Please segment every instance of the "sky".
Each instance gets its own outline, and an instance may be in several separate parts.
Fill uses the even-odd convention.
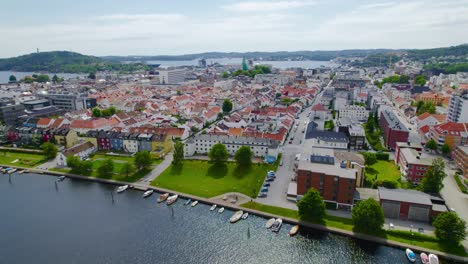
[[[468,43],[468,0],[447,0],[443,1],[415,0],[394,1],[348,0],[199,0],[116,0],[8,0],[3,2],[0,11],[0,58],[11,57],[35,52],[37,48],[41,51],[66,50],[95,56],[116,55],[176,55],[215,51],[229,52],[363,49],[378,48],[425,48],[442,47]]]

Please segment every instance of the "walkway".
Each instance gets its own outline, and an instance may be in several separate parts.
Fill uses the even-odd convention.
[[[148,185],[153,181],[165,170],[170,166],[173,160],[173,153],[171,152],[167,154],[166,154],[163,161],[159,164],[148,174],[139,180],[137,183],[142,184],[148,184]]]

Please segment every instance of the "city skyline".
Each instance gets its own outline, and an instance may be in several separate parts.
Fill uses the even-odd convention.
[[[35,52],[37,47],[40,51],[67,50],[98,56],[115,55],[175,55],[216,51],[224,52],[322,50],[364,49],[387,48],[393,49],[442,47],[467,43],[468,21],[464,15],[468,12],[468,1],[447,1],[440,3],[433,1],[356,1],[352,3],[339,1],[282,0],[276,1],[199,1],[195,3],[183,1],[157,1],[141,0],[137,4],[124,1],[101,1],[97,3],[86,0],[71,4],[53,0],[44,1],[41,6],[34,6],[31,0],[6,3],[0,12],[0,22],[4,25],[0,31],[5,38],[0,51],[0,58],[11,57]]]

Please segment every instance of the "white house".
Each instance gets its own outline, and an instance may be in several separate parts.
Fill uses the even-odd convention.
[[[84,159],[88,157],[89,157],[89,155],[97,151],[96,147],[90,142],[86,141],[78,144],[61,152],[58,153],[56,159],[56,166],[59,167],[63,167],[67,166],[67,162],[66,161],[67,157],[72,156],[76,156],[81,158],[79,159]]]
[[[357,105],[347,105],[339,111],[339,119],[341,119],[345,117],[355,117],[359,120],[362,121],[366,121],[369,115],[369,111],[367,111],[365,107]]]

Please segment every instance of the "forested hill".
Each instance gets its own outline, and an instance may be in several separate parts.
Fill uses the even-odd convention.
[[[129,72],[141,69],[146,69],[146,66],[141,64],[124,64],[117,62],[111,62],[99,57],[83,55],[78,53],[65,51],[53,51],[51,52],[42,52],[19,56],[14,58],[0,59],[0,71],[7,71],[40,72],[42,71],[47,72],[86,73],[95,72],[101,70],[113,70],[125,72]]]

